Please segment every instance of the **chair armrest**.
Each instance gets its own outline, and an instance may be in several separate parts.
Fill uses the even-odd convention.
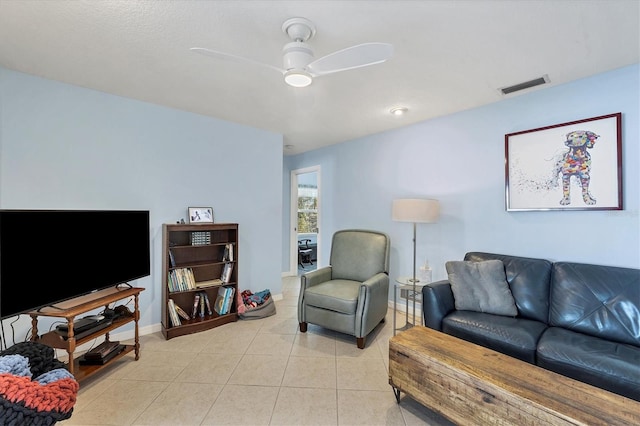
[[[356,308],[356,337],[365,337],[386,315],[388,307],[389,276],[385,273],[379,273],[364,282],[360,285],[358,304]]]
[[[306,273],[302,275],[301,280],[301,293],[305,289],[324,282],[328,281],[332,279],[332,266],[327,266]]]
[[[332,276],[332,266],[327,266],[303,274],[300,281],[301,285],[298,301],[298,319],[300,323],[306,322],[305,308],[304,303],[305,290],[311,287],[322,283],[331,280]]]
[[[443,280],[425,285],[422,290],[422,306],[425,326],[442,332],[442,320],[446,315],[455,309],[455,302],[449,281]]]
[[[380,288],[386,286],[388,291],[389,280],[389,276],[385,273],[379,273],[374,276],[366,281],[362,282],[360,291],[375,291]]]

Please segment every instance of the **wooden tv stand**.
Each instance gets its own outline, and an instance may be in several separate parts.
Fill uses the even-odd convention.
[[[139,359],[140,350],[138,326],[139,316],[139,294],[145,289],[136,287],[118,288],[113,287],[65,301],[52,306],[44,307],[36,311],[28,312],[32,319],[32,333],[31,340],[45,344],[53,348],[66,350],[68,354],[67,368],[74,376],[78,382],[89,377],[122,357],[131,351],[135,351],[135,360]],[[102,365],[81,365],[78,358],[73,358],[76,347],[103,335],[106,341],[109,341],[109,333],[113,330],[134,321],[135,336],[133,345],[125,345],[124,350],[119,354]],[[88,334],[82,333],[82,338],[75,338],[73,330],[74,321],[77,316],[102,307],[108,308],[110,304],[129,297],[134,297],[134,307],[132,315],[118,317],[108,326]],[[64,318],[68,324],[68,334],[66,338],[54,330],[38,336],[38,316]]]

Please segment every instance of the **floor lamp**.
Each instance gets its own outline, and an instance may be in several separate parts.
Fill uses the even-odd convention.
[[[392,219],[396,221],[413,223],[413,276],[409,280],[413,286],[413,320],[415,323],[415,308],[416,286],[419,281],[416,277],[416,227],[417,223],[436,223],[439,217],[439,201],[432,199],[398,199],[393,201],[392,214]]]

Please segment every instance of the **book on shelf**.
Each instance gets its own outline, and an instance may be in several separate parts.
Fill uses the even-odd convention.
[[[175,303],[172,299],[168,299],[167,306],[168,310],[169,318],[171,322],[172,326],[180,326],[181,322],[177,312]]]
[[[169,292],[173,292],[175,287],[174,286],[172,274],[172,271],[169,271],[167,275],[167,285]]]
[[[201,292],[200,296],[199,307],[199,315],[202,319],[205,315],[205,299],[203,294]]]
[[[191,318],[188,314],[188,313],[183,310],[180,306],[174,303],[174,306],[177,313],[180,317],[186,320],[190,320]]]
[[[182,287],[180,279],[178,274],[176,270],[172,270],[171,272],[170,270],[170,274],[173,290],[174,291],[181,291]]]
[[[219,315],[224,315],[230,312],[230,309],[232,305],[235,292],[235,287],[219,287],[218,292],[214,305],[215,312]]]
[[[226,288],[222,286],[218,288],[216,299],[214,303],[214,308],[215,312],[219,315],[223,315],[223,311],[224,305],[225,300]]]
[[[212,312],[210,300],[209,301],[208,295],[206,292],[202,292],[202,293],[201,297],[204,298],[207,311],[209,315],[212,315],[213,312]]]
[[[224,249],[222,261],[226,262],[233,261],[234,259],[234,247],[232,243],[229,243],[225,244],[225,249]]]
[[[214,279],[212,280],[200,281],[195,283],[196,288],[205,288],[215,286],[222,285],[223,283],[221,279]]]
[[[191,287],[189,276],[189,269],[182,268],[180,271],[181,277],[183,284],[183,286],[185,290],[189,290]]]
[[[190,239],[191,245],[207,245],[211,243],[211,232],[203,231],[204,232],[197,231],[193,231],[195,232],[191,232],[191,237]]]
[[[191,268],[177,268],[170,271],[168,275],[168,286],[170,291],[186,291],[191,290],[196,288],[195,279]]]
[[[229,262],[226,262],[224,266],[221,274],[221,278],[220,278],[224,283],[228,283],[230,282],[233,268],[233,263]]]
[[[170,291],[172,292],[177,291],[181,291],[181,287],[180,282],[176,273],[175,270],[170,270],[172,271],[169,271],[167,283]]]
[[[169,289],[169,291],[173,292],[176,291],[180,291],[179,283],[177,279],[177,276],[174,270],[171,270],[170,272],[169,270],[167,282]]]
[[[223,313],[226,314],[230,312],[230,310],[233,300],[233,298],[235,294],[235,288],[233,287],[226,287],[225,298],[225,302],[223,308]]]
[[[200,293],[196,293],[194,296],[194,301],[192,311],[192,317],[195,318],[198,313],[198,311],[200,300]]]
[[[226,314],[227,312],[227,308],[229,297],[229,289],[225,287],[224,296],[221,312],[221,314]]]
[[[175,260],[173,253],[171,249],[168,250],[169,258],[170,267],[175,268],[176,265]]]
[[[207,293],[203,291],[196,294],[198,302],[194,301],[194,310],[196,307],[199,309],[199,313],[200,317],[204,317],[207,314],[212,316],[211,304],[208,297]]]
[[[185,291],[195,289],[195,280],[193,274],[193,272],[191,268],[181,268],[177,270],[181,277],[182,284]]]

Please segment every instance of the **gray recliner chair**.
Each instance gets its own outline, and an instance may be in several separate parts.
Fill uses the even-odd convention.
[[[388,306],[390,240],[388,235],[377,231],[359,230],[341,230],[333,235],[330,260],[330,265],[305,274],[301,277],[301,286],[298,305],[298,318],[301,332],[306,332],[308,322],[336,331],[356,336],[358,348],[364,349],[366,337],[379,323],[384,321]]]

